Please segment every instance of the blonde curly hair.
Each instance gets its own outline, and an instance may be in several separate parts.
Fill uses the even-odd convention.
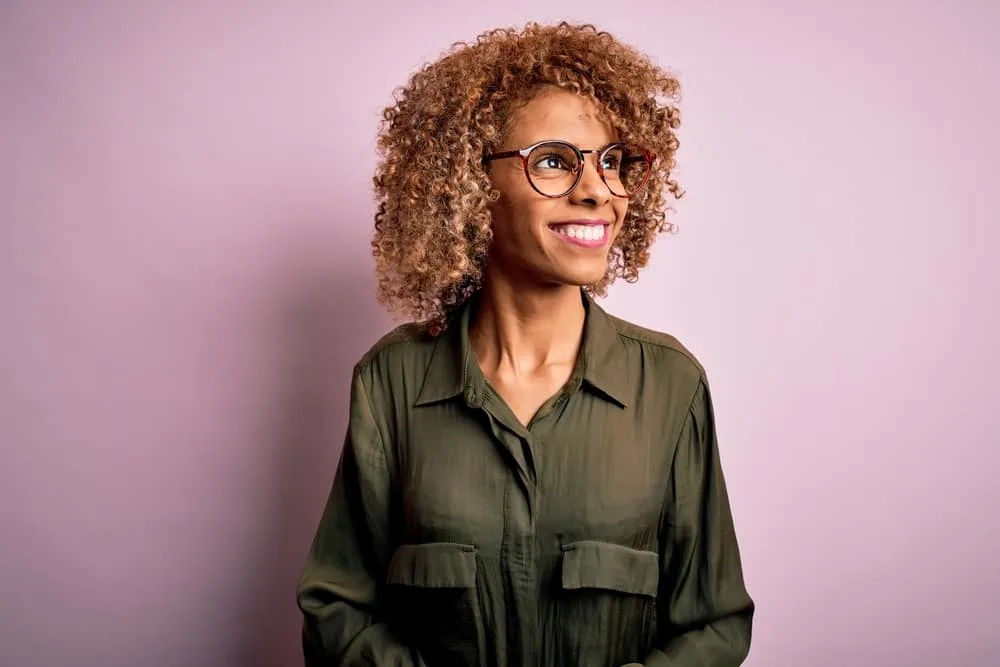
[[[554,86],[591,98],[622,141],[636,142],[657,155],[647,187],[631,201],[623,226],[611,249],[606,276],[584,289],[600,297],[617,277],[633,283],[648,260],[650,246],[659,233],[674,229],[666,217],[668,195],[678,199],[683,193],[671,175],[677,148],[679,81],[637,51],[591,25],[574,25],[564,22],[552,27],[529,22],[523,30],[499,29],[481,34],[473,44],[460,42],[436,62],[424,66],[393,94],[395,103],[384,110],[378,137],[379,161],[374,179],[377,208],[371,245],[375,259],[379,301],[393,312],[431,323],[431,331],[441,332],[449,315],[481,286],[492,236],[489,206],[501,196],[491,185],[481,159],[501,145],[513,114],[543,87]]]

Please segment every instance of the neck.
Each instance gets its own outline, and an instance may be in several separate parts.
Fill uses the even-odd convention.
[[[487,374],[499,370],[509,371],[517,375],[532,373],[553,364],[574,364],[579,350],[586,313],[579,288],[574,286],[562,286],[539,288],[528,288],[503,281],[491,281],[487,275],[474,322],[470,326],[470,343],[482,368]]]

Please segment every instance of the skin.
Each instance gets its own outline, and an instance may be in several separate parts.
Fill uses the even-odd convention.
[[[582,340],[585,315],[579,287],[597,282],[605,274],[610,247],[620,230],[628,208],[628,198],[613,197],[598,173],[595,154],[588,154],[581,182],[568,196],[556,199],[544,197],[531,189],[518,157],[491,162],[489,177],[502,196],[493,209],[493,240],[487,263],[480,306],[470,327],[470,344],[486,377],[523,424],[527,424],[542,405],[564,385],[572,373]],[[544,139],[564,139],[584,149],[599,149],[616,140],[612,129],[600,119],[591,101],[558,88],[539,91],[513,118],[504,144],[497,151],[519,149]],[[569,242],[552,227],[560,222],[582,219],[608,221],[604,245],[590,249]]]

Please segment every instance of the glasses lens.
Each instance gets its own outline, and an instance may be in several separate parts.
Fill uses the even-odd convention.
[[[612,193],[618,196],[630,196],[636,193],[646,184],[651,168],[651,163],[647,153],[641,147],[631,144],[619,144],[607,151],[602,157],[602,163],[605,181]]]
[[[563,195],[573,188],[576,182],[580,168],[579,158],[576,152],[569,145],[558,142],[550,142],[538,146],[529,155],[527,161],[527,169],[528,175],[534,187],[544,195],[555,197]]]

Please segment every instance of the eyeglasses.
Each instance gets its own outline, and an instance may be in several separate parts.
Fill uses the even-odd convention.
[[[613,143],[601,149],[583,150],[568,142],[557,140],[545,140],[519,150],[505,151],[488,155],[483,158],[484,165],[493,160],[515,157],[521,157],[524,172],[532,188],[544,197],[555,198],[568,196],[582,180],[585,154],[598,154],[597,166],[598,173],[613,195],[619,197],[630,197],[638,193],[647,184],[655,156],[652,152],[632,144],[624,143]]]

